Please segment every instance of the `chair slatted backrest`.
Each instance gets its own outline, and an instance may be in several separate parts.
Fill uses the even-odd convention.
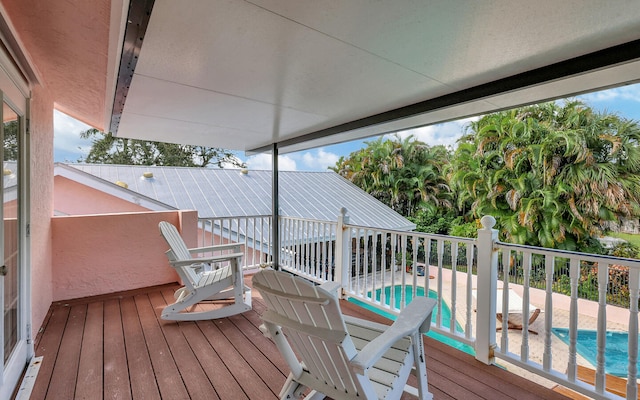
[[[159,224],[159,228],[162,235],[170,248],[166,253],[170,261],[181,261],[190,260],[192,257],[189,250],[177,229],[173,224],[162,220]],[[176,267],[177,272],[183,280],[188,280],[193,286],[197,283],[199,279],[198,275],[193,267],[188,266],[184,267]],[[194,265],[198,265],[198,262],[194,262]]]
[[[322,382],[330,382],[344,393],[354,394],[363,392],[349,362],[356,354],[356,350],[346,328],[338,302],[335,296],[319,287],[299,277],[286,273],[266,269],[253,276],[253,287],[259,290],[268,306],[268,310],[262,316],[263,320],[281,327],[297,359],[286,359],[293,373],[301,368]],[[283,354],[291,353],[280,349]]]

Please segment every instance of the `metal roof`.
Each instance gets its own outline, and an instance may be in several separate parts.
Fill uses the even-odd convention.
[[[200,218],[215,218],[237,216],[271,215],[271,171],[250,170],[246,175],[235,169],[222,169],[152,166],[138,166],[87,164],[63,164],[115,185],[116,180],[126,183],[129,190],[179,209],[197,209]],[[279,171],[280,215],[324,221],[336,221],[342,207],[346,208],[351,224],[369,227],[382,227],[386,229],[413,230],[415,225],[341,176],[333,172]],[[144,177],[144,172],[152,172],[153,178]]]

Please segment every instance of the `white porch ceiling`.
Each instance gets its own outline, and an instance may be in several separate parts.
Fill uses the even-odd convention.
[[[191,0],[187,2],[155,0],[117,131],[118,136],[150,140],[206,145],[246,151],[281,143],[281,153],[411,128],[612,86],[640,81],[640,60],[636,58],[566,76],[560,64],[547,79],[535,70],[640,39],[640,0],[608,2],[597,0],[480,1],[260,0]],[[484,93],[473,88],[524,73],[520,86]],[[412,111],[409,106],[444,97],[460,97],[461,104],[449,99],[445,106],[432,105]],[[380,118],[369,118],[384,113]]]

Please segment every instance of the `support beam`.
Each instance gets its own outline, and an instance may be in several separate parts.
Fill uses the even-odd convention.
[[[280,250],[281,246],[279,232],[279,190],[278,183],[279,185],[278,168],[278,146],[276,142],[272,146],[272,260],[274,269],[279,269],[280,257]]]
[[[442,109],[487,98],[589,73],[640,59],[640,39],[625,43],[541,67],[493,81],[440,96],[335,126],[319,130],[285,140],[279,143],[279,147],[286,150],[286,147],[321,138],[412,117]],[[269,150],[269,145],[249,150],[250,153],[261,153]],[[514,104],[508,108],[514,108],[525,104]],[[460,119],[471,115],[459,115]]]
[[[116,136],[127,96],[135,70],[154,4],[155,0],[137,0],[130,2],[128,15],[127,17],[128,23],[125,31],[116,88],[112,110],[109,131]]]

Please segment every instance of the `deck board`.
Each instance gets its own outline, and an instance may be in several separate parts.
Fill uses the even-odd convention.
[[[219,355],[230,372],[241,386],[248,398],[253,399],[261,398],[266,399],[276,399],[277,397],[259,376],[258,372],[254,370],[252,364],[243,357],[243,351],[247,358],[251,360],[252,354],[242,349],[237,349],[233,347],[232,342],[222,334],[218,326],[221,321],[215,320],[210,321],[198,321],[197,324],[206,336],[210,344]],[[284,376],[280,382],[281,387],[284,383]]]
[[[131,389],[130,398],[137,400],[147,399],[154,400],[160,400],[160,394],[157,386],[151,361],[138,315],[138,311],[133,297],[125,297],[120,302],[120,306],[122,314],[122,328],[126,349],[126,353],[122,354],[127,356],[122,366],[123,372],[129,370],[136,371],[135,379],[130,381]],[[129,385],[129,375],[122,381]],[[114,393],[114,397],[109,397],[105,395],[105,398],[120,398]]]
[[[173,399],[184,399],[189,398],[189,395],[176,364],[176,360],[165,338],[163,328],[158,322],[149,296],[155,294],[153,292],[148,295],[138,295],[134,297],[144,335],[158,386],[162,398]],[[171,327],[176,326],[172,322]]]
[[[75,393],[80,356],[82,346],[77,344],[82,342],[87,309],[87,305],[73,305],[69,311],[69,315],[60,346],[58,356],[53,371],[47,398],[54,399],[69,399],[74,397]]]
[[[80,398],[155,399],[276,399],[289,371],[286,364],[273,343],[260,332],[260,314],[267,309],[258,293],[254,290],[253,310],[224,319],[193,322],[164,321],[160,317],[161,309],[172,300],[176,284],[129,292],[52,304],[42,329],[36,340],[36,355],[43,355],[44,359],[32,395],[32,399]],[[496,367],[484,365],[472,357],[426,337],[427,365],[430,390],[436,400],[479,399],[567,399],[562,395]],[[343,312],[388,324],[386,319],[350,303],[341,302]],[[405,393],[403,399],[413,398]]]
[[[37,355],[42,357],[48,361],[41,364],[36,383],[41,383],[35,385],[32,391],[31,398],[36,399],[41,399],[46,397],[53,370],[60,346],[68,317],[70,308],[64,307],[51,308],[48,313],[47,324],[43,326],[38,338],[35,349]]]
[[[161,310],[166,304],[160,292],[156,292],[149,295],[152,307],[154,308],[156,317],[162,328],[167,343],[186,388],[191,398],[211,399],[218,397],[205,372],[201,367],[194,351],[200,351],[196,348],[192,348],[182,333],[179,324],[174,322],[164,321],[160,319]]]
[[[104,342],[103,333],[104,307],[103,303],[96,302],[88,304],[83,338],[81,348],[85,350],[81,351],[78,370],[84,373],[79,374],[76,384],[75,396],[78,398],[103,400],[103,355],[104,351],[103,346]]]
[[[104,303],[104,398],[131,399],[130,380],[127,363],[127,350],[125,346],[125,336],[123,330],[123,325],[126,321],[127,316],[122,314],[121,304],[117,299],[109,300]]]

